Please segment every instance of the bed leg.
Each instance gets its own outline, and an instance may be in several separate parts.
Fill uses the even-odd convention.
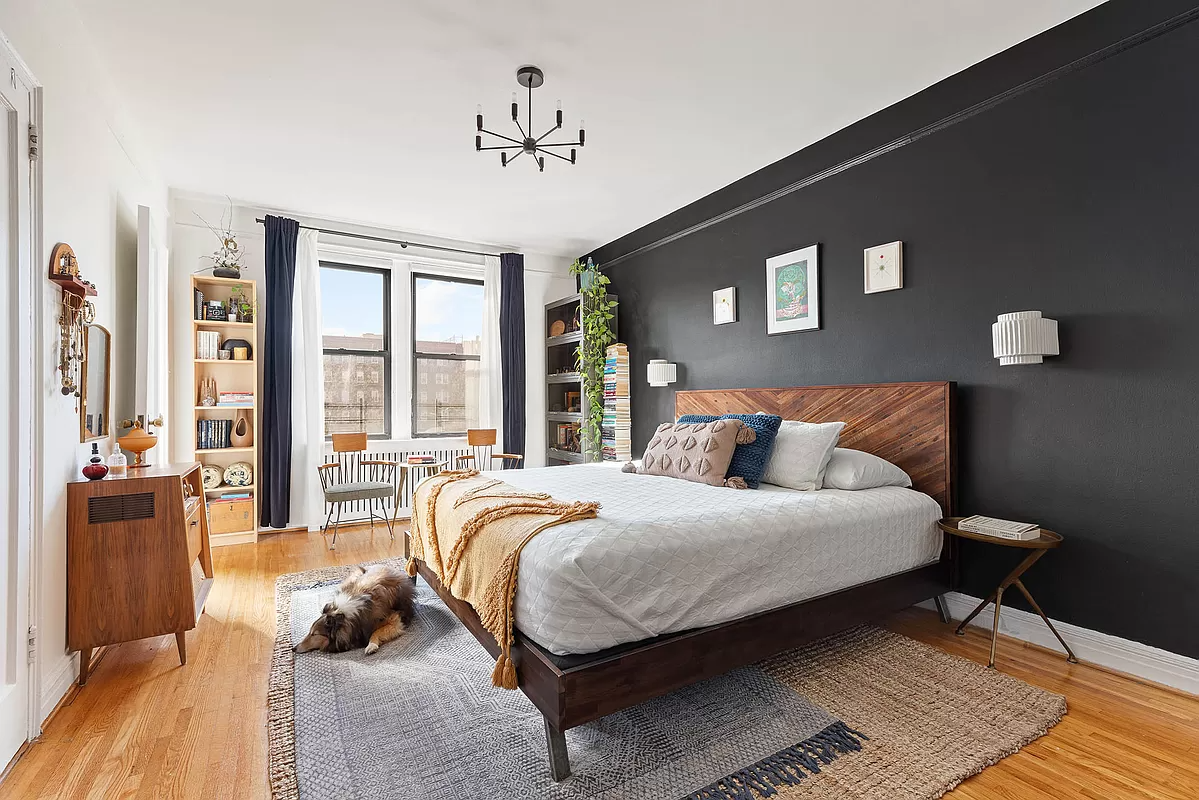
[[[943,624],[947,624],[951,622],[946,603],[943,595],[936,595],[934,599],[940,620]]]
[[[551,778],[557,783],[569,777],[571,773],[566,741],[564,732],[557,730],[546,717],[544,722]]]

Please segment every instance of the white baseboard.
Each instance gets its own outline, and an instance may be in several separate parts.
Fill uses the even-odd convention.
[[[249,531],[247,532],[242,532],[223,534],[211,534],[209,539],[211,547],[215,547],[253,543],[257,543],[258,531]]]
[[[1195,694],[1199,694],[1199,659],[1194,659],[1137,642],[1106,634],[1054,619],[1053,624],[1070,645],[1080,660],[1122,672]],[[1001,609],[999,631],[1005,635],[1061,652],[1060,644],[1037,614],[1006,606]],[[948,612],[955,621],[960,621],[975,608],[982,599],[954,592],[945,595]],[[970,624],[989,630],[993,620],[993,606],[989,605]],[[921,607],[936,609],[932,600],[920,603]]]
[[[79,652],[63,655],[59,664],[48,678],[43,681],[43,688],[40,703],[40,717],[39,724],[44,722],[76,681],[78,674],[78,664]]]

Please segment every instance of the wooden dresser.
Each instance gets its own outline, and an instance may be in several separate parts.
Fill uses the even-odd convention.
[[[186,664],[185,632],[195,627],[213,580],[208,520],[199,462],[129,469],[127,477],[93,481],[81,480],[69,483],[67,549],[68,647],[81,651],[79,685],[86,684],[93,648],[157,635],[175,634],[181,664]]]

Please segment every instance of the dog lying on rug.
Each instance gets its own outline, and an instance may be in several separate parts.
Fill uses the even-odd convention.
[[[413,618],[413,583],[401,570],[380,563],[367,569],[359,566],[341,583],[333,600],[325,605],[319,618],[313,623],[307,636],[292,649],[298,654],[316,650],[333,654],[365,646],[365,655],[373,654],[384,644],[399,637]]]

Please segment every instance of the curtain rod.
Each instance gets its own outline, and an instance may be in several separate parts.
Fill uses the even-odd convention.
[[[419,243],[409,241],[327,229],[299,224],[299,228],[307,230],[313,230],[326,234],[399,245],[403,248],[414,247],[439,251],[474,255],[488,257],[498,257],[500,254]],[[261,218],[256,218],[257,224],[264,224],[265,220]]]

